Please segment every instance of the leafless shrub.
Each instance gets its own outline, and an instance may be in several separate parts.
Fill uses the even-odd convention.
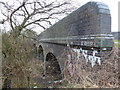
[[[88,62],[86,65],[86,62],[83,56],[79,56],[81,57],[79,59],[75,58],[77,59],[72,59],[74,63],[73,62],[74,68],[74,74],[73,72],[72,76],[67,68],[65,68],[65,78],[68,82],[69,83],[68,85],[77,86],[75,87],[82,88],[100,88],[100,87],[104,88],[106,87],[115,88],[119,86],[119,82],[118,77],[120,76],[119,69],[119,64],[118,66],[119,58],[119,51],[118,47],[115,46],[111,52],[106,58],[106,59],[103,60],[102,65],[98,65],[96,64],[93,68]],[[77,57],[75,53],[75,52],[71,51],[73,52],[70,51],[71,55],[75,57]],[[68,54],[67,52],[66,55]]]

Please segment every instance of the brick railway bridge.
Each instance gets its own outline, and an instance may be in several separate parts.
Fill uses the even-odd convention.
[[[38,40],[37,44],[38,52],[38,56],[41,61],[42,59],[44,63],[44,67],[45,75],[48,75],[59,76],[59,79],[62,79],[64,76],[64,70],[66,66],[66,64],[68,68],[70,73],[72,73],[73,64],[72,57],[70,53],[72,51],[77,53],[77,57],[79,58],[79,55],[82,54],[86,61],[91,63],[92,67],[97,63],[100,65],[101,65],[102,57],[110,51],[111,51],[114,44],[113,39],[113,37],[111,33],[111,18],[110,11],[107,5],[103,3],[99,2],[88,2],[86,4],[74,11],[70,14],[46,30],[41,33],[38,37],[37,40]]]

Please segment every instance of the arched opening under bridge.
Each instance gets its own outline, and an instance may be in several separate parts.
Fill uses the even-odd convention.
[[[46,57],[46,75],[49,75],[50,76],[52,80],[61,80],[62,78],[61,70],[58,62],[56,58],[52,53],[48,53]]]
[[[44,55],[42,46],[40,45],[38,49],[38,56],[39,60],[45,61],[44,60]]]

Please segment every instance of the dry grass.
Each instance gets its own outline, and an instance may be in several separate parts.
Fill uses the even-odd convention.
[[[119,86],[118,82],[119,84],[118,77],[120,76],[119,69],[118,65],[120,52],[117,50],[119,50],[118,47],[114,47],[114,48],[108,56],[106,56],[102,63],[102,65],[96,65],[92,68],[90,64],[86,64],[85,59],[82,57],[78,60],[76,62],[74,66],[75,66],[75,70],[73,76],[69,76],[71,75],[69,73],[65,73],[66,77],[66,79],[68,82],[69,83],[68,86],[70,85],[70,86],[78,88],[80,87],[81,88],[92,88],[90,87],[95,88],[115,88]],[[71,52],[75,55],[74,53],[76,52]]]
[[[59,85],[55,84],[54,86],[51,84],[49,86],[50,88],[53,87],[56,85],[62,88],[101,88],[113,88],[118,87],[118,78],[120,75],[118,65],[120,52],[117,51],[120,50],[116,47],[114,47],[114,48],[108,56],[103,60],[102,65],[96,65],[92,68],[90,64],[86,64],[84,57],[81,56],[81,58],[75,62],[74,63],[75,68],[73,76],[72,77],[66,69],[65,73],[65,78],[64,82],[60,83]],[[46,81],[42,79],[43,77],[43,62],[39,60],[33,59],[27,65],[27,69],[31,70],[30,71],[30,87],[38,86],[36,87],[41,88],[48,87],[40,83],[43,81]],[[73,52],[73,56],[77,55],[75,54],[77,53]],[[28,84],[28,82],[25,83]]]
[[[19,76],[18,75],[11,78],[11,84],[12,88],[29,88],[35,86],[35,84],[40,84],[36,82],[36,78],[41,77],[42,77],[43,73],[43,62],[39,60],[35,59],[34,59],[30,61],[29,61],[25,67],[24,68],[24,69],[26,72],[25,76],[24,74]],[[20,71],[19,74],[22,74]]]

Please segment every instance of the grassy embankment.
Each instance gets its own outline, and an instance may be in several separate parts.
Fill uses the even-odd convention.
[[[114,40],[114,45],[116,46],[120,45],[120,40]]]

